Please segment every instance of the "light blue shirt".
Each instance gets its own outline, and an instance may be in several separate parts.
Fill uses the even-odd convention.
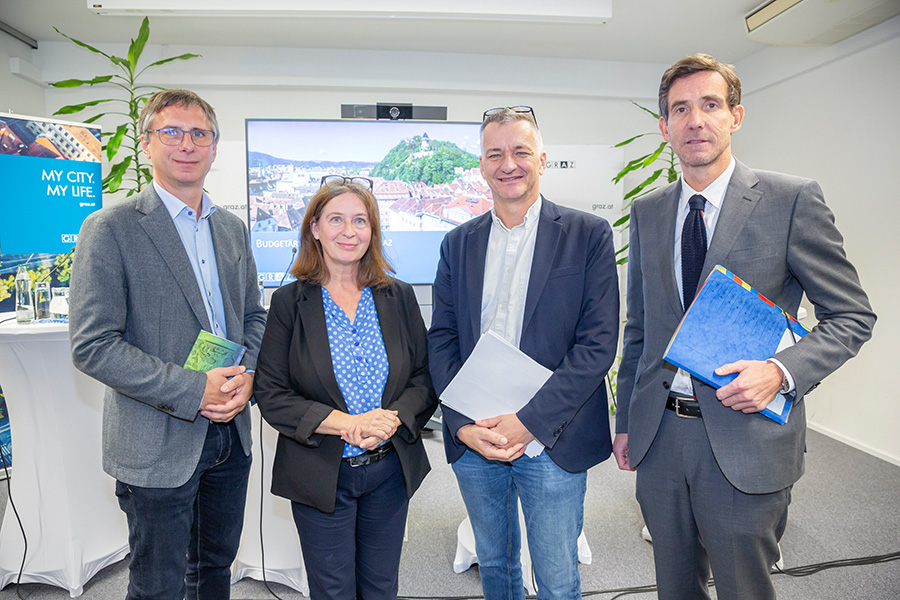
[[[173,220],[175,226],[191,264],[200,293],[203,298],[212,333],[221,337],[227,337],[223,300],[209,220],[216,208],[207,194],[203,191],[199,221],[194,210],[153,181],[153,186]]]
[[[389,365],[379,321],[371,289],[367,287],[363,289],[353,323],[344,311],[335,303],[327,289],[323,287],[322,294],[328,337],[335,377],[349,413],[353,415],[362,414],[380,407],[389,370]],[[365,453],[363,449],[345,443],[343,457],[350,457]]]

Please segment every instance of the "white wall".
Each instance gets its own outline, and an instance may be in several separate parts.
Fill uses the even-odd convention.
[[[391,102],[447,106],[450,121],[479,121],[484,109],[504,105],[528,104],[534,107],[547,144],[612,144],[630,136],[637,127],[653,126],[651,119],[630,105],[630,99],[654,95],[662,65],[596,61],[449,54],[372,51],[170,46],[149,45],[145,51],[145,63],[189,52],[201,54],[201,58],[171,63],[149,72],[144,82],[165,87],[186,87],[197,91],[215,107],[223,131],[217,159],[205,185],[216,200],[241,216],[246,216],[244,118],[340,118],[340,105]],[[84,78],[116,72],[103,58],[65,42],[42,42],[34,57],[47,82],[73,77]],[[110,88],[98,86],[93,89],[46,90],[46,104],[48,113],[68,104],[85,101]],[[120,45],[97,45],[106,52],[124,55],[128,48]],[[88,114],[71,116],[74,121]]]
[[[826,49],[767,49],[737,65],[744,81],[747,118],[735,141],[736,154],[749,165],[814,177],[822,183],[853,261],[880,317],[873,339],[853,361],[828,379],[809,399],[808,409],[812,426],[900,465],[900,442],[896,435],[900,404],[894,401],[894,381],[889,377],[900,326],[893,309],[898,292],[897,267],[880,257],[900,256],[898,236],[888,229],[900,221],[891,176],[895,161],[892,147],[900,132],[895,108],[900,84],[895,70],[900,56],[900,18]],[[656,127],[646,115],[629,104],[633,98],[653,107],[659,78],[666,65],[468,55],[293,49],[163,47],[150,45],[146,57],[153,60],[186,52],[202,53],[202,58],[168,65],[153,73],[147,81],[164,86],[193,88],[215,105],[223,131],[220,158],[206,184],[218,202],[237,208],[247,202],[243,174],[244,118],[338,118],[341,103],[407,102],[447,106],[449,120],[477,121],[486,107],[517,104],[534,105],[547,144],[610,144]],[[47,81],[112,72],[95,56],[62,42],[42,43],[33,60]],[[47,89],[43,95],[48,114],[60,106],[96,97],[96,91]],[[10,91],[16,101],[27,102],[33,91],[16,88]],[[103,50],[125,53],[125,47],[103,46]],[[0,58],[7,47],[0,41]]]
[[[895,19],[828,49],[770,49],[739,66],[743,82],[754,82],[762,88],[743,96],[746,113],[742,130],[735,136],[735,154],[753,167],[787,172],[819,180],[845,240],[845,250],[857,269],[878,318],[872,339],[857,356],[829,378],[807,399],[807,412],[811,427],[900,465],[900,410],[896,378],[900,320],[897,307],[900,294],[900,252],[897,145],[900,138],[900,113],[897,108],[900,91],[900,19]]]
[[[20,69],[25,70],[34,70],[32,63],[32,48],[0,30],[0,113],[13,113],[34,116],[42,116],[46,115],[44,92],[43,87],[11,73],[10,66],[10,59],[19,59]]]

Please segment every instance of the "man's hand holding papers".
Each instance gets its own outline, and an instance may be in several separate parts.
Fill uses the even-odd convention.
[[[457,437],[470,448],[490,460],[509,462],[518,458],[524,453],[526,445],[522,443],[517,443],[510,445],[509,440],[500,433],[489,427],[481,425],[477,421],[476,424],[465,425],[458,430]]]
[[[537,456],[544,448],[522,424],[514,413],[525,406],[553,373],[489,330],[482,336],[469,358],[441,395],[442,403],[473,420],[474,424],[463,426],[456,433],[459,440],[488,459],[509,461],[519,457],[526,450],[530,456]]]

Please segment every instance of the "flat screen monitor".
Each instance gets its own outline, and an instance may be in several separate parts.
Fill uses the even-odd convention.
[[[441,242],[447,231],[490,210],[492,206],[491,192],[481,175],[478,160],[480,152],[479,123],[409,121],[246,119],[248,202],[248,220],[255,260],[261,277],[267,287],[275,287],[292,279],[287,273],[293,260],[306,207],[324,175],[364,176],[373,180],[373,190],[378,202],[384,253],[395,269],[397,278],[412,284],[431,284],[435,275]]]

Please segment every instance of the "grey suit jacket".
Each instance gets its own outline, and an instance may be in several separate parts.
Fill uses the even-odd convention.
[[[151,185],[131,199],[89,215],[81,228],[71,276],[70,325],[73,361],[76,367],[107,386],[103,418],[103,470],[124,483],[145,487],[175,488],[188,480],[198,464],[209,421],[198,414],[206,383],[205,374],[181,368],[201,328],[210,331],[210,324],[191,265],[172,219]],[[242,365],[254,369],[265,324],[265,311],[260,305],[256,271],[246,228],[236,216],[218,209],[209,217],[222,293],[228,338],[248,347]],[[248,410],[235,417],[245,454],[250,452],[250,424]]]
[[[815,308],[818,325],[796,345],[775,355],[790,372],[796,385],[796,400],[787,424],[780,425],[759,414],[745,414],[724,406],[715,398],[715,390],[699,381],[694,381],[711,447],[722,471],[733,486],[746,493],[768,493],[788,487],[802,475],[806,425],[804,394],[857,353],[861,345],[870,337],[875,318],[855,270],[844,253],[841,236],[816,181],[769,172],[754,171],[737,162],[705,261],[701,281],[720,263],[795,317],[804,291]],[[675,218],[681,189],[679,181],[634,203],[631,214],[631,235],[623,357],[618,376],[619,399],[616,431],[628,434],[630,465],[638,466],[655,438],[676,368],[661,359],[666,347],[683,314],[676,284],[674,258]]]

